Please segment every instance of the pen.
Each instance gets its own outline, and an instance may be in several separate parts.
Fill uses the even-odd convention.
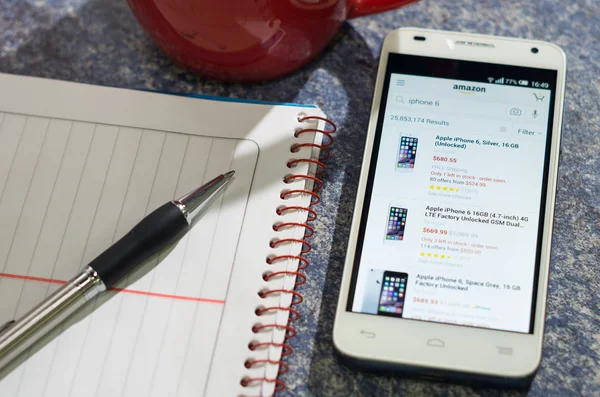
[[[37,306],[18,320],[9,322],[0,328],[0,370],[48,332],[59,324],[94,297],[112,286],[139,264],[175,240],[187,230],[193,222],[205,212],[212,200],[227,184],[235,172],[230,171],[217,177],[204,185],[178,199],[166,203],[141,220],[132,230],[96,258],[77,276],[69,281]]]

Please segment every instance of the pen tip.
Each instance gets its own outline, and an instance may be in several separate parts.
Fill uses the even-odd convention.
[[[235,171],[233,170],[228,172],[224,174],[223,173],[224,177],[229,178],[231,178],[235,173]]]

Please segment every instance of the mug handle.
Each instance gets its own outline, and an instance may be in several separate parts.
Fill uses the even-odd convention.
[[[350,11],[348,18],[353,18],[357,17],[381,12],[386,11],[393,9],[418,1],[419,0],[355,0],[353,6]]]

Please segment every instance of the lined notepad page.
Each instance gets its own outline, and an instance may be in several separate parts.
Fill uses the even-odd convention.
[[[293,288],[305,228],[293,226],[307,222],[307,210],[275,211],[283,207],[301,208],[311,205],[311,195],[298,193],[313,187],[311,178],[285,179],[286,175],[312,175],[316,170],[314,160],[299,161],[289,169],[290,159],[318,159],[319,133],[294,134],[300,129],[324,129],[323,112],[314,106],[253,103],[224,99],[194,98],[4,74],[0,73],[0,312],[0,321],[12,319],[36,304],[127,231],[148,212],[218,174],[235,168],[235,177],[211,211],[175,246],[144,266],[47,337],[26,355],[0,373],[0,397],[237,397],[241,395],[273,395],[292,297],[287,291]],[[244,366],[245,360],[257,360],[260,365]],[[256,308],[271,308],[257,317]],[[250,343],[259,343],[261,347],[250,351]],[[267,281],[264,272],[278,273]],[[259,291],[277,291],[262,297]],[[290,226],[274,229],[274,225],[283,223]],[[255,324],[266,325],[254,333]],[[297,192],[282,197],[284,190]],[[267,258],[279,257],[269,265]],[[278,238],[285,243],[271,245]]]
[[[0,285],[0,324],[20,316],[77,273],[96,256],[126,233],[146,214],[168,201],[231,169],[236,169],[234,180],[198,224],[175,245],[134,271],[113,290],[103,295],[31,350],[27,358],[0,373],[0,397],[131,396],[201,396],[206,386],[234,258],[258,155],[257,144],[249,140],[191,135],[0,112]]]

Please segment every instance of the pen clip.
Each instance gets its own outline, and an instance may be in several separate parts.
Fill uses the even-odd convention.
[[[14,320],[10,320],[12,321],[9,321],[0,327],[0,335],[4,332],[6,331],[13,326],[16,321]]]

